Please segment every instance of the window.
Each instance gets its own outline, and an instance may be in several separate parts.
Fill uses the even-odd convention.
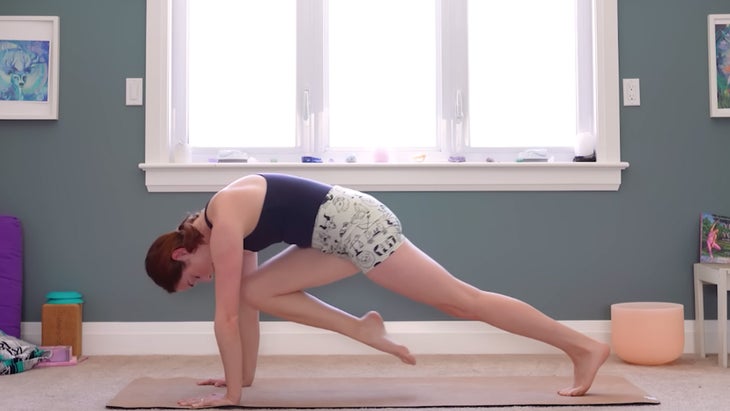
[[[478,147],[573,147],[576,133],[576,69],[582,63],[591,65],[590,57],[578,62],[576,55],[575,32],[582,36],[591,36],[590,25],[582,31],[576,29],[576,4],[591,6],[587,1],[562,1],[500,2],[473,0],[468,2],[467,24],[468,54],[468,87],[470,120],[469,125],[471,145]],[[586,7],[587,16],[582,18],[590,18],[590,7]],[[592,78],[586,88],[592,90]],[[531,121],[523,121],[527,113]]]
[[[336,153],[360,151],[360,157],[367,161],[368,150],[387,147],[396,150],[433,150],[437,147],[436,98],[436,8],[433,1],[415,0],[349,0],[328,2],[326,23],[328,63],[326,67],[328,124],[326,150],[336,158],[340,157]]]
[[[188,30],[195,30],[196,19],[181,19],[185,25],[171,24],[180,7],[171,8],[172,0],[147,0],[146,147],[144,169],[149,191],[214,191],[243,174],[267,171],[287,172],[366,190],[617,190],[622,169],[629,165],[619,160],[618,87],[616,0],[596,1],[594,7],[579,7],[593,39],[588,43],[588,65],[577,64],[577,77],[559,78],[567,69],[553,64],[557,53],[567,53],[566,64],[576,68],[572,44],[562,48],[554,45],[566,43],[539,33],[546,22],[563,28],[576,11],[545,17],[550,8],[535,12],[543,19],[531,22],[524,12],[505,12],[497,21],[510,23],[498,30],[504,36],[526,35],[517,65],[528,68],[524,81],[496,93],[501,75],[478,76],[494,66],[495,33],[479,31],[497,24],[467,24],[467,19],[485,19],[495,12],[478,10],[483,1],[456,0],[429,2],[421,0],[401,1],[402,10],[383,0],[362,2],[314,0],[276,2],[275,17],[268,9],[223,13],[209,2],[199,9],[194,0],[189,0],[190,14],[216,21],[216,26],[236,28],[236,35],[220,33],[201,43],[191,39],[185,54],[171,52]],[[549,151],[564,156],[552,163],[514,163],[515,150],[549,145],[533,138],[548,134],[557,142]],[[575,135],[595,136],[597,163],[571,163]],[[259,161],[246,164],[208,163],[222,148],[242,150]],[[372,149],[387,145],[392,151],[391,163],[368,163]],[[555,114],[540,118],[552,107],[576,103],[580,110],[563,110],[571,115],[557,122]],[[322,156],[325,164],[301,164],[298,157],[309,154]],[[188,101],[192,113],[214,108],[216,121],[186,113]],[[448,163],[445,159],[454,154],[466,155],[468,163]],[[239,75],[245,65],[266,69],[257,74]],[[385,69],[394,81],[389,84],[372,73]],[[233,2],[254,8],[274,2]],[[172,76],[171,67],[188,67],[182,76]],[[430,162],[416,163],[412,159],[422,152]],[[219,101],[222,92],[232,95],[234,103]],[[190,76],[211,80],[184,85]],[[344,158],[355,153],[359,163],[347,164]],[[508,112],[515,117],[497,129],[498,119],[509,119]],[[554,123],[563,131],[544,131]],[[407,33],[394,41],[392,31]],[[237,37],[267,41],[238,42]],[[496,136],[508,136],[508,142],[492,139]],[[539,54],[549,49],[549,62]],[[370,27],[369,36],[355,35]],[[498,161],[486,163],[484,157],[494,157]],[[556,135],[569,135],[561,143]],[[570,96],[561,104],[555,99]],[[530,131],[529,123],[541,127]],[[243,16],[257,16],[247,22]]]
[[[182,92],[173,102],[174,111],[184,113],[189,104],[188,127],[184,123],[176,127],[176,141],[199,147],[232,147],[238,140],[253,148],[266,147],[286,148],[294,145],[295,138],[294,131],[293,98],[296,85],[296,0],[281,1],[177,0],[173,4],[173,22],[184,22],[179,35],[174,36],[172,58],[181,58],[174,66],[173,79],[179,76]],[[187,31],[204,35],[184,35]],[[185,5],[189,8],[189,17],[185,15]]]

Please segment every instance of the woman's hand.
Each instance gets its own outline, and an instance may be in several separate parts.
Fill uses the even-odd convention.
[[[226,406],[235,405],[233,401],[228,398],[222,393],[214,393],[206,396],[186,399],[178,401],[178,405],[185,406],[189,406],[193,408],[214,407]]]
[[[225,387],[226,383],[225,379],[218,379],[208,378],[210,379],[202,380],[197,382],[197,385],[203,385],[201,386],[207,385],[211,385],[217,387]]]

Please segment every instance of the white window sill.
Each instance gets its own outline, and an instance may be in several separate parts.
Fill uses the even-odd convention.
[[[161,164],[145,163],[138,165],[145,173],[146,185],[149,192],[215,192],[241,176],[263,172],[292,174],[363,191],[618,191],[621,181],[621,171],[630,165],[626,162],[604,163],[569,163],[415,163],[350,164],[256,163],[245,164],[195,163],[188,164],[170,163]]]

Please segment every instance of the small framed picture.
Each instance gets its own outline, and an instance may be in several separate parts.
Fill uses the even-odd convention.
[[[708,15],[708,43],[709,65],[710,117],[730,117],[730,14],[723,14],[721,15]]]
[[[59,26],[59,16],[0,16],[0,120],[24,119],[28,120],[58,120]]]
[[[705,263],[721,263],[725,264],[730,263],[730,217],[723,216],[711,213],[702,213],[700,224],[700,262]]]

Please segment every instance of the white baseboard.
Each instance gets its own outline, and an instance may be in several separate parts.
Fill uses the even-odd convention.
[[[82,328],[82,350],[85,355],[154,355],[161,354],[184,355],[212,355],[218,353],[212,322],[84,322]],[[508,333],[480,322],[462,321],[397,321],[385,323],[389,334],[395,341],[407,346],[415,354],[540,354],[559,353],[557,349],[542,343]],[[378,354],[376,350],[335,333],[289,322],[261,322],[260,355],[357,355]],[[610,343],[610,321],[561,321],[566,325],[603,342]],[[35,344],[41,344],[41,322],[24,322],[21,327],[21,338]],[[707,353],[717,353],[716,321],[706,321],[706,334]],[[686,320],[684,353],[694,353],[694,321]]]

